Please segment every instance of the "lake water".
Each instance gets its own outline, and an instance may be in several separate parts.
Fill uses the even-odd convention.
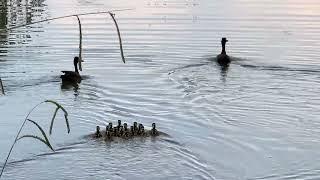
[[[58,113],[50,140],[56,151],[52,152],[42,144],[32,139],[25,139],[17,143],[3,175],[3,179],[78,179],[268,179],[320,179],[320,96],[320,3],[316,0],[292,0],[288,1],[268,0],[229,0],[225,1],[205,0],[109,0],[68,0],[62,1],[48,0],[20,1],[14,0],[1,5],[0,22],[2,28],[70,14],[129,8],[133,10],[115,12],[121,32],[127,64],[122,64],[116,30],[111,18],[106,14],[81,16],[83,32],[83,80],[78,88],[61,88],[60,70],[73,70],[73,57],[78,54],[79,33],[77,19],[73,17],[37,24],[0,33],[0,76],[5,86],[6,96],[0,96],[0,164],[3,164],[18,129],[29,110],[43,100],[51,99],[60,103],[68,110],[72,133],[67,134],[63,114]],[[103,141],[83,138],[94,131],[97,124],[103,126],[110,121],[115,122],[119,119],[130,123],[137,121],[150,127],[152,122],[156,122],[159,129],[170,136],[107,143]],[[30,118],[40,123],[47,132],[54,109],[52,104],[44,104],[31,114]],[[228,69],[223,71],[214,58],[221,52],[220,37],[228,37],[227,53],[234,58]],[[31,124],[26,124],[22,134],[39,134]]]

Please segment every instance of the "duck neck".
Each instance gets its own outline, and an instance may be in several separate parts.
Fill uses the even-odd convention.
[[[76,61],[74,64],[75,72],[78,73],[79,73]]]
[[[225,45],[227,43],[222,43],[222,49],[221,54],[226,54]]]

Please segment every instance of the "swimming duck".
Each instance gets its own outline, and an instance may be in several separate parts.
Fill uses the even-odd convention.
[[[145,135],[144,128],[143,124],[139,124],[138,133],[138,135],[144,136]]]
[[[137,122],[134,122],[133,126],[133,130],[135,136],[138,132]]]
[[[112,137],[112,132],[111,134],[110,130],[106,131],[105,139],[106,138],[107,139],[111,139]]]
[[[119,132],[117,127],[114,127],[113,130],[113,136],[115,137],[119,135]]]
[[[130,126],[130,135],[133,136],[134,136],[134,126]]]
[[[123,132],[124,130],[123,135],[125,137],[129,137],[129,131],[127,127],[127,123],[124,123],[123,126]]]
[[[118,120],[118,126],[117,127],[119,131],[121,124],[121,120]]]
[[[108,126],[109,131],[112,131],[113,127],[111,126],[113,126],[111,121]]]
[[[217,62],[221,65],[226,65],[230,63],[230,58],[226,53],[225,47],[226,43],[227,42],[228,42],[227,38],[223,37],[221,41],[222,49],[221,53],[217,56]]]
[[[102,137],[101,133],[100,132],[100,127],[98,126],[96,126],[96,130],[95,137],[98,138]]]
[[[107,128],[109,132],[111,137],[113,134],[113,126],[111,122],[110,122],[107,127]]]
[[[118,136],[121,137],[123,136],[124,132],[123,126],[121,125],[119,129],[119,133]]]
[[[62,82],[76,83],[80,83],[82,79],[79,73],[78,68],[79,59],[78,57],[74,57],[74,65],[75,71],[62,71],[60,72],[65,73],[59,77],[62,79]]]
[[[151,135],[154,136],[160,135],[159,134],[159,133],[156,129],[156,124],[154,123],[152,123],[152,128],[150,132]]]
[[[110,133],[109,129],[109,125],[107,125],[106,128],[105,134],[106,136],[109,131]]]

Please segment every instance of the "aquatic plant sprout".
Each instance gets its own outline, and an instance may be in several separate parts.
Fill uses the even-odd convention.
[[[64,107],[62,106],[58,103],[52,100],[47,100],[40,103],[35,106],[29,111],[20,128],[12,145],[10,149],[0,174],[0,178],[1,178],[9,158],[14,146],[16,143],[18,141],[25,138],[32,138],[40,141],[53,151],[55,151],[50,143],[48,138],[42,127],[36,122],[30,119],[29,118],[30,114],[40,105],[44,103],[50,103],[55,105],[56,107],[53,117],[52,116],[49,132],[50,135],[52,133],[53,123],[55,119],[57,113],[60,108],[63,111],[66,123],[67,128],[67,132],[70,133],[70,126],[68,120],[68,114]],[[35,135],[24,135],[20,136],[20,134],[22,130],[26,123],[27,122],[29,122],[36,126],[42,134],[43,138]]]

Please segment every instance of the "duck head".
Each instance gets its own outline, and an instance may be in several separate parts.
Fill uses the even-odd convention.
[[[111,131],[112,131],[113,127],[112,126],[112,122],[110,122],[108,126]]]
[[[154,123],[152,123],[152,130],[155,130],[156,128],[156,124]]]
[[[127,123],[124,123],[123,126],[124,126],[124,130],[127,131]]]

